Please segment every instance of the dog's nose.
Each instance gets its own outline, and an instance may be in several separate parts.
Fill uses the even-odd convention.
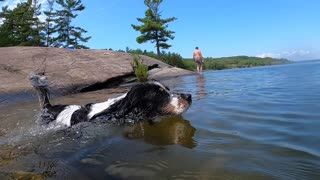
[[[191,94],[181,94],[181,97],[189,102],[193,101],[192,100],[192,98]]]

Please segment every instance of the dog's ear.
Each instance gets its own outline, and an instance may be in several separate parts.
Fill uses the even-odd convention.
[[[141,99],[143,99],[144,94],[139,91],[143,91],[142,86],[140,85],[136,86],[131,88],[131,89],[124,98],[122,102],[121,103],[121,107],[125,108],[126,109],[130,109],[130,111],[133,107],[137,107],[141,105]]]
[[[114,104],[109,108],[94,116],[98,116],[101,114],[107,113],[111,113],[116,112],[115,115],[116,116],[119,118],[126,116],[128,113],[133,112],[138,113],[143,111],[143,109],[141,107],[141,100],[139,100],[143,97],[139,97],[139,94],[142,94],[140,93],[135,92],[139,90],[140,89],[135,89],[135,87],[133,87],[122,100],[119,101]]]

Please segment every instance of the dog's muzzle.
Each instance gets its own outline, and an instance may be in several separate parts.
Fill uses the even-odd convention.
[[[183,94],[183,93],[180,95],[181,97],[182,98],[188,102],[189,103],[193,102],[192,101],[192,97],[191,94]]]

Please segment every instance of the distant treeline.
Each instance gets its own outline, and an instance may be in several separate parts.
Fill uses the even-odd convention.
[[[267,57],[265,58],[256,57],[244,56],[234,56],[232,57],[211,58],[205,58],[205,60],[204,69],[209,70],[220,70],[224,69],[241,68],[253,67],[257,66],[261,66],[274,65],[291,63],[292,62],[286,59],[279,59]],[[184,64],[190,64],[186,66],[192,66],[194,63],[192,59],[184,59]],[[193,65],[193,69],[197,66]]]
[[[279,59],[267,57],[265,58],[254,57],[244,56],[232,56],[234,57],[210,58],[212,57],[205,58],[205,62],[204,67],[205,70],[217,70],[237,68],[244,68],[257,66],[261,66],[274,65],[291,63],[291,61],[284,59]],[[184,58],[179,54],[177,53],[165,52],[164,51],[160,54],[162,55],[160,60],[170,65],[194,71],[197,67],[191,58]],[[127,47],[126,50],[118,50],[116,51],[137,54],[144,55],[157,59],[159,58],[155,52],[138,49],[134,50]],[[111,50],[113,49],[108,49]]]

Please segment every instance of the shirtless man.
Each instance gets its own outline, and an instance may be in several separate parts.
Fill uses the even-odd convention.
[[[196,47],[194,52],[193,55],[193,59],[197,66],[197,72],[200,73],[202,72],[202,67],[204,63],[204,59],[201,52],[198,47]]]

